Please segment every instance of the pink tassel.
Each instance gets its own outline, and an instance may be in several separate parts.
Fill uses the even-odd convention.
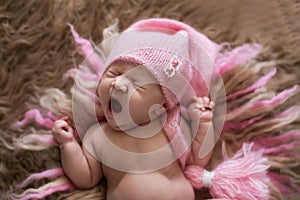
[[[212,196],[215,198],[222,198],[238,200],[269,200],[269,190],[267,184],[269,180],[267,175],[267,171],[270,166],[266,164],[267,160],[263,155],[261,151],[252,151],[252,144],[248,144],[246,143],[233,157],[228,159],[223,145],[223,156],[225,157],[224,162],[219,165],[213,172],[209,172],[198,166],[193,165],[186,167],[185,174],[187,178],[191,183],[193,187],[199,189],[203,187],[208,187]]]
[[[51,129],[53,125],[54,122],[49,118],[43,118],[42,115],[38,109],[32,109],[28,111],[27,111],[23,120],[17,122],[12,126],[15,127],[21,127],[25,125],[30,122],[31,119],[33,119],[40,125],[46,128]]]

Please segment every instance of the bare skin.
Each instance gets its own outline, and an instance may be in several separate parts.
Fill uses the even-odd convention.
[[[87,132],[84,137],[82,146],[74,139],[73,130],[67,118],[56,121],[53,130],[53,135],[61,147],[61,155],[62,165],[66,174],[77,187],[82,188],[89,188],[95,186],[104,175],[107,180],[108,186],[107,199],[118,200],[151,199],[159,199],[170,200],[183,199],[190,200],[194,199],[194,192],[192,187],[186,179],[178,162],[174,157],[171,149],[166,149],[165,154],[161,157],[175,161],[165,166],[148,171],[143,171],[144,161],[138,158],[131,162],[124,155],[114,154],[112,149],[107,150],[107,141],[111,141],[116,146],[128,152],[141,153],[154,152],[169,144],[167,137],[162,129],[155,134],[145,138],[134,137],[129,133],[145,134],[145,131],[141,132],[137,131],[137,126],[146,126],[150,124],[154,127],[161,127],[163,114],[162,110],[165,100],[159,85],[151,83],[153,78],[149,73],[145,75],[143,80],[132,80],[133,75],[126,73],[136,67],[128,64],[124,64],[110,67],[102,79],[97,89],[99,96],[99,100],[105,117],[107,121],[100,124],[93,125]],[[192,144],[192,153],[187,164],[196,164],[204,167],[207,163],[211,155],[209,154],[203,158],[199,158],[198,154],[201,147],[203,139],[207,133],[211,124],[213,103],[207,98],[194,98],[191,103],[188,109],[189,124],[182,118],[181,127],[183,132],[187,137],[185,138],[191,138],[192,133],[196,135],[194,142]],[[125,98],[130,98],[128,105],[128,111],[126,113],[123,106],[118,103]],[[117,163],[125,163],[128,171],[117,169],[113,166]],[[145,84],[145,76],[148,81],[152,84]],[[130,169],[136,169],[138,173],[133,173]],[[151,110],[153,105],[161,105]],[[129,111],[131,120],[127,120]],[[109,164],[104,160],[108,158]],[[196,125],[200,120],[200,126]],[[212,142],[213,137],[209,138]]]

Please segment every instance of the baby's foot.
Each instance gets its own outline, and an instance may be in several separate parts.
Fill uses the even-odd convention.
[[[211,100],[207,97],[194,97],[191,102],[191,103],[188,108],[188,115],[191,121],[193,122],[197,121],[202,122],[209,122],[212,120],[213,114],[213,109],[215,105],[213,101],[209,101]]]

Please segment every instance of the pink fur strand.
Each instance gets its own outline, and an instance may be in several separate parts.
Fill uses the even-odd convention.
[[[49,111],[48,110],[47,115],[52,121],[55,121],[59,119],[59,117],[55,116],[56,115],[51,112]]]
[[[241,122],[226,122],[224,123],[223,132],[225,132],[229,130],[230,129],[234,129],[241,130],[256,122],[260,120],[264,117],[264,115],[262,116],[255,117],[248,119],[250,120],[246,120]]]
[[[298,138],[298,141],[292,142],[291,142],[288,144],[282,144],[282,145],[271,148],[269,148],[264,150],[264,154],[270,155],[271,154],[277,154],[275,155],[279,156],[286,151],[291,151],[296,148],[296,147],[300,145],[300,142]],[[300,157],[300,155],[297,156]]]
[[[266,119],[265,116],[267,114],[263,114],[263,115],[250,118],[250,119],[239,122],[235,122],[229,121],[225,122],[223,130],[224,133],[230,129],[232,129],[241,130],[256,122],[259,122]],[[290,116],[290,120],[292,118],[300,118],[297,116],[300,116],[300,106],[293,106],[282,112],[274,117],[274,119],[277,118],[284,118],[287,120]]]
[[[30,183],[35,180],[38,180],[44,178],[53,178],[64,175],[64,172],[62,168],[60,167],[61,168],[56,168],[44,171],[40,173],[35,173],[31,175],[27,178],[19,185],[17,186],[21,188],[23,188],[24,187]]]
[[[284,194],[290,194],[296,191],[296,192],[300,192],[300,190],[298,186],[294,183],[292,182],[290,178],[284,175],[282,175],[274,173],[269,172],[268,175],[268,176],[272,183],[273,184]]]
[[[266,147],[270,147],[278,145],[282,143],[290,142],[291,141],[296,140],[294,141],[300,140],[300,132],[295,131],[291,131],[284,134],[276,136],[268,137],[262,137],[256,140],[255,139],[255,143],[259,143]]]
[[[227,96],[227,100],[230,100],[236,98],[241,95],[245,94],[254,90],[265,85],[270,79],[271,78],[276,74],[276,68],[273,68],[269,73],[259,79],[258,81],[246,88],[238,91]]]
[[[300,106],[293,106],[287,109],[283,112],[277,115],[277,117],[285,117],[293,113],[299,114],[300,112]]]
[[[259,111],[266,109],[270,109],[278,105],[283,103],[290,97],[298,92],[299,92],[299,87],[300,86],[296,85],[291,88],[285,90],[281,92],[271,99],[269,100],[263,100],[255,102],[251,104],[248,104],[244,106],[237,108],[228,112],[226,117],[226,121],[228,121],[236,117],[237,116],[239,116],[251,111],[251,112],[255,112],[256,110],[259,114]]]
[[[267,171],[270,166],[266,164],[267,160],[263,155],[261,151],[252,151],[252,144],[245,143],[242,148],[232,158],[226,159],[213,171],[213,177],[209,177],[211,183],[209,187],[211,195],[215,198],[223,198],[239,200],[269,200],[269,190],[267,184],[269,180],[267,176]],[[202,188],[205,184],[207,177],[205,177],[205,170],[198,166],[191,165],[186,168],[185,173],[186,176],[190,181],[193,186],[198,189]]]
[[[28,111],[27,111],[23,120],[17,122],[12,126],[15,127],[21,127],[25,125],[30,122],[31,119],[33,119],[40,125],[44,127],[49,129],[52,128],[54,122],[49,118],[43,118],[42,114],[41,113],[38,109],[32,109]]]
[[[73,25],[68,23],[68,27],[69,26],[75,42],[81,46],[82,53],[86,56],[93,52],[93,48],[90,42],[87,40],[79,36],[79,35],[75,30]]]
[[[28,135],[23,138],[23,142],[25,143],[29,143],[35,141],[36,141],[47,144],[55,144],[57,143],[55,139],[52,135],[40,135],[34,134],[30,134]]]
[[[73,26],[74,25],[68,24],[71,30],[75,42],[81,46],[81,49],[89,64],[91,64],[91,65],[98,74],[102,74],[104,70],[104,62],[99,55],[96,54],[90,42],[87,40],[79,36],[79,35],[75,30]]]
[[[20,200],[37,199],[41,199],[47,196],[56,192],[70,190],[72,190],[76,188],[70,183],[66,183],[68,184],[60,185],[62,186],[51,187],[44,191],[37,193],[30,193],[23,196],[19,198],[14,197],[11,199],[16,200]]]
[[[275,155],[281,157],[300,157],[299,149],[296,148],[299,147],[300,143],[300,132],[292,131],[291,131],[278,136],[266,137],[260,137],[255,139],[254,142],[254,148],[257,149],[263,149],[265,155],[271,155],[269,156]]]
[[[222,74],[232,69],[237,66],[237,65],[242,64],[246,61],[254,57],[261,52],[261,46],[257,44],[246,44],[244,45],[236,48],[231,51],[221,54],[219,54],[217,59],[216,60],[216,65],[219,70],[219,73]]]

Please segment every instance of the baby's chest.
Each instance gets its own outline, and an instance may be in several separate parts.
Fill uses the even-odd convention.
[[[164,147],[169,145],[169,142],[164,132],[160,132],[150,137],[144,138],[136,136],[131,135],[130,133],[124,132],[120,132],[108,131],[110,132],[105,132],[106,137],[111,143],[124,150],[127,151],[135,153],[147,153],[151,152],[156,151]]]
[[[116,170],[121,171],[133,173],[138,173],[147,171],[154,171],[161,168],[168,166],[176,160],[173,153],[172,149],[167,139],[163,133],[159,133],[151,138],[139,138],[133,137],[123,132],[106,131],[100,141],[94,143],[98,152],[97,155],[102,164]]]

